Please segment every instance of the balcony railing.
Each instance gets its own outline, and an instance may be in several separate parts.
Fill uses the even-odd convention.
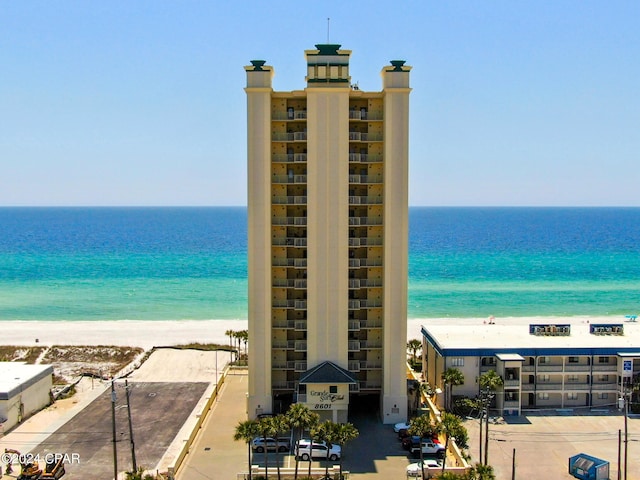
[[[302,351],[302,352],[306,351],[307,347],[307,342],[305,341],[295,341],[294,346],[294,350],[299,352]]]
[[[360,330],[361,326],[361,322],[357,320],[351,320],[349,321],[348,322],[348,330],[351,331],[356,331]]]
[[[307,182],[307,175],[302,174],[300,175],[273,175],[273,183],[278,184],[299,184]]]
[[[272,387],[273,389],[282,390],[293,390],[295,387],[295,382],[291,381],[272,381]]]
[[[378,133],[358,132],[353,131],[349,133],[349,141],[353,141],[355,142],[359,141],[364,142],[369,142],[382,141],[382,134]]]
[[[284,112],[281,111],[273,112],[272,119],[275,120],[299,120],[307,118],[307,110],[295,110],[289,109]]]
[[[349,204],[354,205],[371,205],[382,204],[382,196],[349,196]]]
[[[273,287],[303,289],[307,287],[307,279],[273,279],[272,284]]]
[[[352,174],[354,175],[349,175],[349,183],[356,184],[378,184],[382,183],[382,175],[358,175]]]
[[[307,153],[292,153],[290,154],[272,154],[272,161],[275,163],[303,163],[307,161]]]
[[[563,384],[561,383],[540,382],[536,384],[536,390],[539,391],[553,390],[554,391],[563,389]]]
[[[299,331],[303,331],[306,330],[307,326],[307,321],[305,320],[298,320],[294,322],[294,329]]]
[[[382,302],[379,300],[369,300],[363,299],[365,300],[348,300],[348,310],[357,310],[363,308],[371,308],[382,307]]]
[[[307,238],[289,237],[284,238],[272,238],[272,245],[277,246],[286,246],[303,247],[307,247]]]
[[[349,288],[354,289],[363,288],[382,287],[382,279],[349,279]]]
[[[363,237],[361,238],[349,238],[349,246],[357,247],[362,246],[382,246],[382,238],[373,238]]]
[[[290,142],[299,141],[307,141],[307,132],[293,132],[281,133],[277,132],[272,134],[272,141]]]
[[[272,225],[279,226],[307,226],[307,217],[272,217]]]
[[[349,110],[349,118],[353,120],[382,120],[383,117],[382,112],[378,111],[358,110]]]
[[[613,391],[617,391],[618,389],[618,384],[614,382],[615,383],[606,383],[602,382],[604,383],[593,383],[591,386],[593,390],[604,391],[602,390]]]
[[[307,259],[289,258],[282,258],[278,257],[272,259],[272,266],[277,267],[288,267],[305,268],[307,265]]]
[[[520,384],[520,380],[504,380],[503,385],[504,383],[504,387],[519,387],[521,383]]]
[[[613,372],[617,371],[617,364],[613,363],[614,364],[605,364],[593,365],[593,371],[604,372],[602,371],[609,372]]]
[[[378,163],[383,161],[383,156],[379,154],[354,153],[353,153],[349,154],[349,161],[356,163]]]
[[[349,217],[349,226],[374,226],[383,224],[382,217]]]
[[[272,204],[283,205],[302,205],[307,204],[307,196],[276,196],[272,198]]]
[[[361,258],[363,259],[356,258],[352,258],[354,259],[349,259],[349,268],[370,267],[378,267],[382,266],[382,259],[369,259]]]
[[[577,365],[574,364],[570,365],[565,365],[564,371],[568,372],[587,372],[591,370],[591,366],[589,365]]]
[[[538,372],[560,372],[564,369],[562,365],[539,365],[537,369]]]

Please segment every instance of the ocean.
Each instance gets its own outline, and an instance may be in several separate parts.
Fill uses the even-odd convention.
[[[0,320],[136,320],[213,319],[230,320],[247,318],[247,222],[246,207],[160,208],[17,208],[0,208]],[[606,315],[617,316],[640,313],[640,208],[453,208],[411,207],[410,212],[408,318]]]

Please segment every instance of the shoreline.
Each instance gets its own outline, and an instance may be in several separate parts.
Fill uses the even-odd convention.
[[[229,345],[229,337],[224,333],[228,330],[238,331],[248,329],[248,320],[110,320],[106,321],[66,320],[0,320],[0,345],[30,346],[41,345],[45,346],[60,345],[106,345],[140,347],[146,349],[163,346],[173,346],[193,342]],[[599,322],[604,323],[629,321],[623,314],[609,316],[539,316],[517,317],[497,317],[493,320],[497,324],[521,324],[550,322],[575,324]],[[407,339],[420,338],[422,325],[433,324],[441,325],[449,323],[475,325],[488,322],[488,318],[476,317],[456,318],[441,317],[437,318],[410,318],[407,322]]]

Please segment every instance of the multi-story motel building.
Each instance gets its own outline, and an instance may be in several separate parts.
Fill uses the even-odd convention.
[[[406,369],[407,272],[408,244],[408,145],[409,67],[399,60],[382,69],[382,91],[368,93],[351,84],[349,69],[350,52],[334,44],[322,44],[305,52],[307,66],[306,89],[281,92],[272,90],[273,68],[256,59],[246,68],[248,136],[249,379],[248,414],[252,418],[262,413],[283,411],[292,402],[301,402],[321,414],[321,418],[345,422],[350,400],[366,395],[375,396],[382,420],[388,424],[407,419]]]
[[[573,318],[560,324],[543,320],[533,323],[524,319],[510,318],[502,321],[460,320],[452,324],[450,320],[434,320],[422,327],[423,343],[423,369],[426,381],[444,391],[441,375],[448,367],[458,368],[464,375],[464,384],[453,388],[453,395],[476,397],[480,392],[478,377],[492,369],[503,378],[503,385],[496,393],[492,405],[503,415],[519,415],[525,409],[580,409],[617,407],[632,378],[640,372],[640,323],[590,320],[586,318]]]

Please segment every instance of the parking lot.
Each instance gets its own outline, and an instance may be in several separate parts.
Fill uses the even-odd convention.
[[[494,468],[497,479],[511,479],[513,458],[515,449],[515,479],[543,478],[548,479],[576,479],[568,473],[568,461],[570,457],[579,453],[586,453],[610,462],[610,479],[618,478],[618,431],[621,430],[624,438],[624,416],[613,408],[609,413],[599,412],[592,414],[588,411],[558,412],[553,410],[516,417],[489,424],[489,462]],[[628,427],[628,479],[640,479],[640,418],[629,418],[627,423]],[[479,420],[466,420],[465,424],[470,436],[470,450],[473,464],[479,459]],[[624,444],[621,445],[621,455],[624,460]]]

